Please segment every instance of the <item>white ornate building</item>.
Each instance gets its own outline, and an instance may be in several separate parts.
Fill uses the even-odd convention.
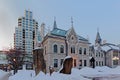
[[[102,40],[100,36],[99,32],[97,32],[95,43],[95,45],[90,46],[89,50],[90,50],[89,54],[90,52],[90,57],[93,57],[95,60],[95,66],[104,66],[105,64],[105,54],[101,46],[102,44]]]
[[[102,44],[102,40],[98,31],[97,34],[95,42],[95,46],[90,46],[89,50],[90,48],[90,56],[93,57],[94,57],[95,61],[95,66],[102,66],[115,67],[119,65],[120,65],[120,50],[119,46],[118,46],[114,44],[103,42]]]

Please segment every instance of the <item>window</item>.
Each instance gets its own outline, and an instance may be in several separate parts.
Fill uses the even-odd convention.
[[[101,53],[101,57],[103,57],[103,53]]]
[[[58,67],[58,59],[54,59],[54,67]]]
[[[86,55],[86,48],[84,48],[84,55]]]
[[[101,62],[99,60],[99,66],[101,66]]]
[[[99,53],[99,58],[100,56],[100,51]]]
[[[75,53],[75,47],[73,47],[75,46],[71,47],[71,53]]]
[[[60,48],[60,53],[64,53],[64,46],[62,44]]]
[[[98,57],[98,53],[96,53],[96,57]]]
[[[79,50],[79,54],[82,54],[82,48],[80,46]]]
[[[103,60],[102,62],[102,67],[103,65]]]
[[[98,61],[96,61],[96,66],[98,66]]]
[[[84,66],[88,65],[86,64],[86,60],[84,60]]]
[[[76,67],[76,59],[74,59],[74,67]]]
[[[79,61],[79,66],[82,66],[82,60]]]
[[[56,43],[53,47],[54,51],[54,53],[57,53],[57,47]]]
[[[63,60],[65,59],[61,59],[60,64],[61,66],[63,64]]]

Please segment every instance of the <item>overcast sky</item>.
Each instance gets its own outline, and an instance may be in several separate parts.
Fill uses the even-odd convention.
[[[96,36],[97,30],[98,27],[99,29],[100,34],[102,38],[102,39],[107,41],[108,42],[116,44],[120,44],[120,0],[0,0],[0,50],[1,50],[14,45],[13,44],[14,40],[13,39],[13,35],[15,31],[15,27],[17,26],[17,21],[18,17],[24,16],[24,10],[31,10],[33,13],[33,18],[37,20],[40,26],[43,21],[45,23],[47,28],[49,27],[52,28],[53,26],[54,16],[56,17],[57,25],[59,28],[67,30],[71,28],[71,15],[73,18],[73,22],[74,28],[77,34],[86,38],[89,37],[90,42],[93,44]]]

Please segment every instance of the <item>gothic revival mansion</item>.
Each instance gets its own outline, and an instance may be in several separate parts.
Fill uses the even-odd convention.
[[[52,31],[49,32],[44,38],[41,44],[44,49],[44,55],[46,63],[46,68],[48,72],[49,66],[55,67],[54,68],[56,71],[59,70],[65,57],[69,55],[70,56],[72,56],[73,60],[73,67],[79,68],[79,69],[86,66],[90,66],[91,64],[90,65],[90,60],[92,57],[96,59],[96,61],[95,65],[100,66],[98,65],[103,66],[104,64],[104,54],[102,52],[98,54],[93,53],[92,47],[90,47],[90,45],[89,40],[88,40],[85,38],[77,34],[74,29],[73,24],[69,30],[64,30],[57,27],[56,21],[54,21],[54,25]],[[98,37],[99,39],[99,35],[97,35]],[[94,55],[98,55],[97,57]]]

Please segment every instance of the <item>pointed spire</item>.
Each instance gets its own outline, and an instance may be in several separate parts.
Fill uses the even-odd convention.
[[[54,22],[53,29],[57,28],[56,19],[56,17],[54,17]]]
[[[97,28],[97,33],[95,43],[101,44],[102,39],[101,39],[99,31],[99,28]]]
[[[99,32],[99,26],[97,29],[97,32]]]
[[[73,18],[71,16],[71,25],[73,28]]]

